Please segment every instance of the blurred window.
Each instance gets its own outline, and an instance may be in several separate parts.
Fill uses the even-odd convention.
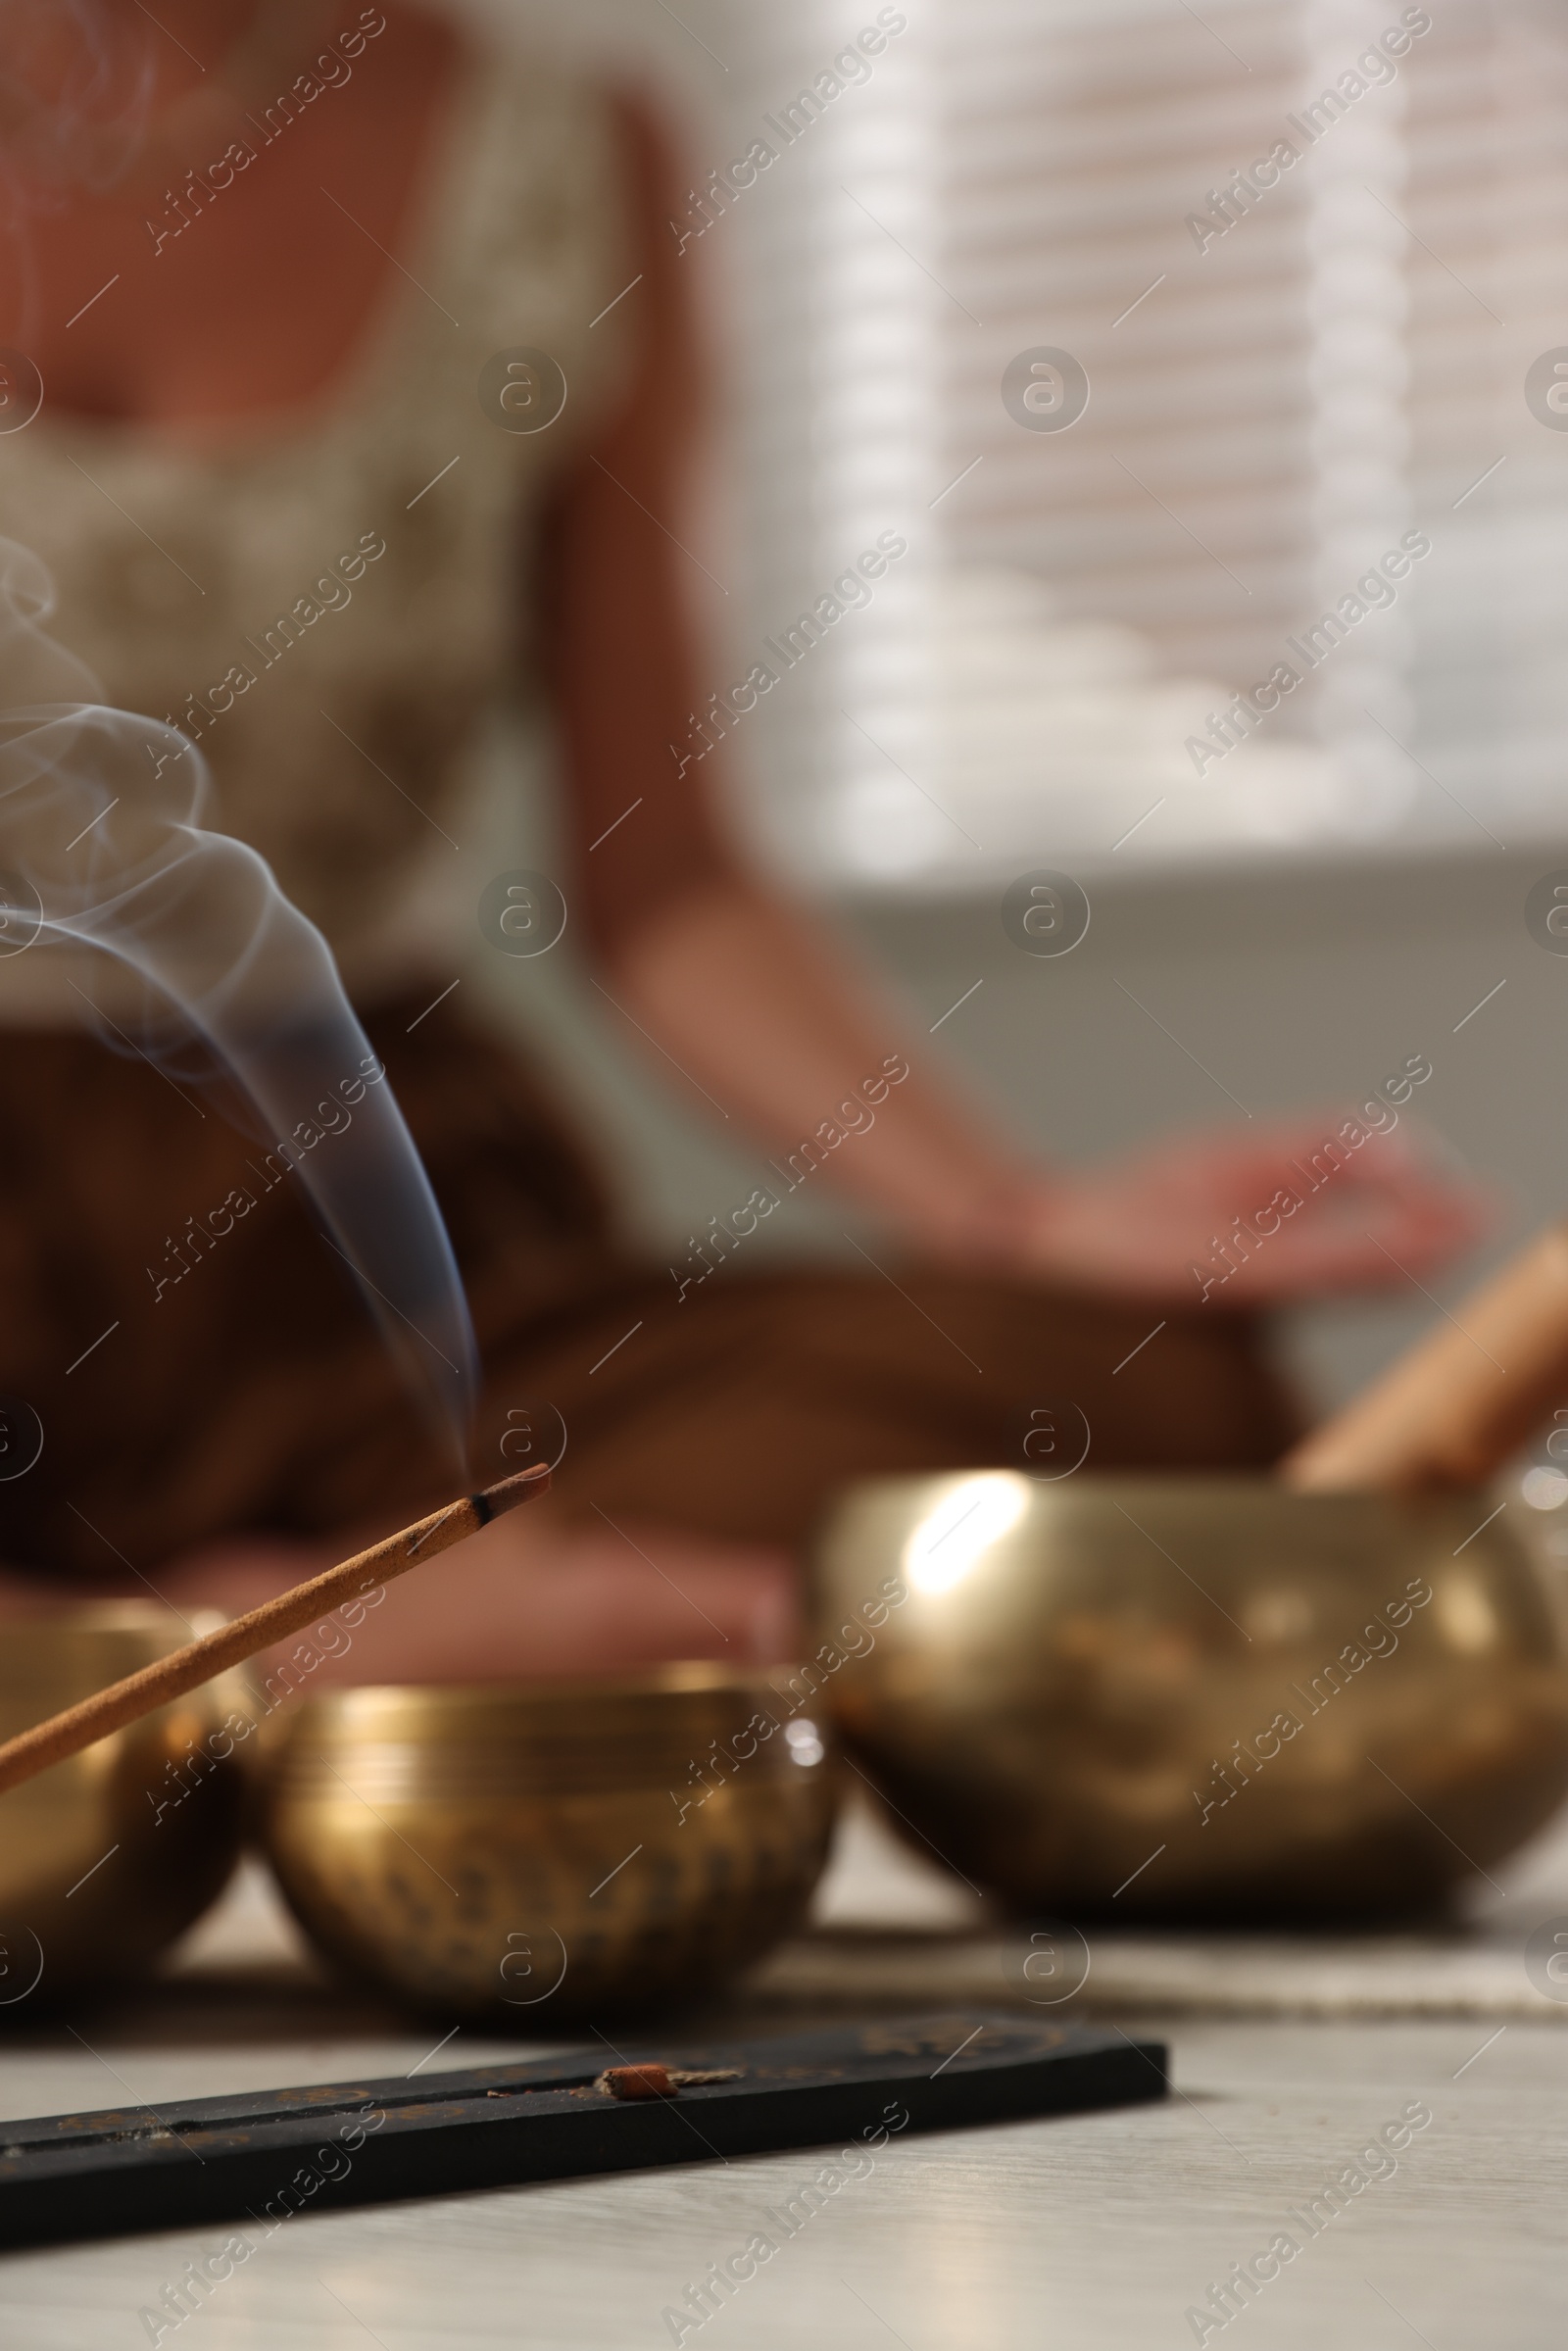
[[[741,318],[752,592],[735,652],[780,674],[749,727],[768,833],[797,870],[842,884],[963,890],[1030,864],[1127,868],[1451,846],[1485,855],[1561,830],[1568,661],[1568,23],[1536,0],[1440,0],[1430,11],[1334,0],[923,0],[879,13],[885,45],[854,51],[879,15],[809,5],[700,20],[726,48],[729,153],[759,138],[776,151],[714,225]],[[867,579],[882,533],[908,547]],[[1287,666],[1301,680],[1235,704]]]

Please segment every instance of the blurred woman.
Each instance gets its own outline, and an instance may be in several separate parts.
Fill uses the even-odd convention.
[[[792,1637],[792,1549],[826,1492],[853,1475],[1019,1461],[1033,1412],[1067,1398],[1088,1418],[1094,1466],[1264,1466],[1294,1425],[1244,1306],[1431,1271],[1475,1235],[1475,1202],[1380,1138],[1313,1196],[1286,1168],[1322,1128],[1173,1144],[1091,1173],[1037,1165],[955,1090],[922,1029],[873,988],[823,927],[748,867],[724,824],[723,755],[681,757],[715,671],[688,617],[689,488],[710,400],[674,234],[686,180],[648,103],[481,46],[451,18],[412,6],[249,0],[13,0],[4,12],[0,128],[12,234],[2,365],[12,418],[41,375],[42,412],[0,437],[0,531],[39,553],[58,581],[57,635],[102,676],[105,700],[183,726],[212,769],[212,823],[255,845],[329,942],[425,1159],[464,1271],[484,1361],[478,1454],[492,1476],[531,1445],[564,1453],[550,1508],[500,1524],[433,1577],[395,1586],[343,1669],[374,1677],[504,1675],[672,1653],[781,1654]],[[248,1145],[145,1057],[105,1048],[111,982],[69,949],[0,957],[0,1388],[42,1419],[42,1458],[0,1491],[0,1537],[14,1591],[156,1588],[177,1603],[246,1604],[444,1494],[451,1476],[285,1184],[157,1293],[167,1243],[246,1179]],[[546,699],[554,724],[573,931],[615,1023],[758,1144],[759,1182],[746,1208],[693,1250],[684,1282],[640,1261],[616,1225],[612,1185],[529,1060],[470,1010],[458,968],[488,875],[463,846],[473,750],[500,699],[519,688]],[[755,1270],[741,1244],[807,1176],[882,1212],[901,1240],[852,1271]],[[1210,1300],[1189,1271],[1216,1235],[1293,1183],[1301,1202]]]

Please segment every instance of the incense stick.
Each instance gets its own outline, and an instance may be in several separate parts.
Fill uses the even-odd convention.
[[[305,1627],[333,1608],[421,1564],[478,1532],[493,1519],[549,1489],[550,1471],[540,1464],[460,1499],[14,1738],[0,1744],[0,1793],[22,1783]]]

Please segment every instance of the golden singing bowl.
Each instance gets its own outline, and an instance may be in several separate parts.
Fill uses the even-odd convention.
[[[285,1723],[268,1759],[261,1802],[262,1838],[287,1899],[313,1939],[350,1976],[439,2013],[546,2032],[570,2015],[646,2007],[716,1986],[764,1952],[800,1920],[824,1863],[835,1801],[834,1775],[816,1727],[763,1677],[693,1662],[620,1680],[564,1685],[351,1688],[312,1697]]]
[[[227,1677],[176,1700],[0,1796],[0,2018],[26,2016],[64,1990],[112,1987],[134,1976],[204,1911],[223,1887],[241,1847],[243,1788],[235,1739],[222,1729],[240,1694]],[[149,1602],[86,1604],[51,1617],[17,1620],[0,1629],[0,1739],[6,1739],[188,1642],[187,1621]],[[221,1620],[208,1615],[198,1632]]]
[[[1053,1485],[1007,1471],[869,1481],[847,1491],[822,1530],[816,1552],[820,1695],[850,1747],[911,1829],[970,1878],[1023,1909],[1162,1919],[1299,1914],[1375,1915],[1429,1905],[1513,1849],[1548,1817],[1568,1788],[1568,1675],[1563,1633],[1541,1573],[1485,1492],[1408,1502],[1372,1494],[1296,1494],[1260,1478],[1077,1477]]]

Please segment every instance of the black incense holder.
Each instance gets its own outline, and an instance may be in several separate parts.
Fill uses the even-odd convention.
[[[300,2212],[842,2142],[877,2149],[906,2130],[929,2131],[1157,2099],[1166,2091],[1165,2047],[1095,2029],[973,2012],[826,2029],[753,2041],[610,2048],[431,2077],[352,2082],[0,2125],[0,2246],[230,2221],[252,2245]],[[733,2078],[661,2096],[619,2097],[599,2083],[606,2069],[627,2065],[733,2073]]]

